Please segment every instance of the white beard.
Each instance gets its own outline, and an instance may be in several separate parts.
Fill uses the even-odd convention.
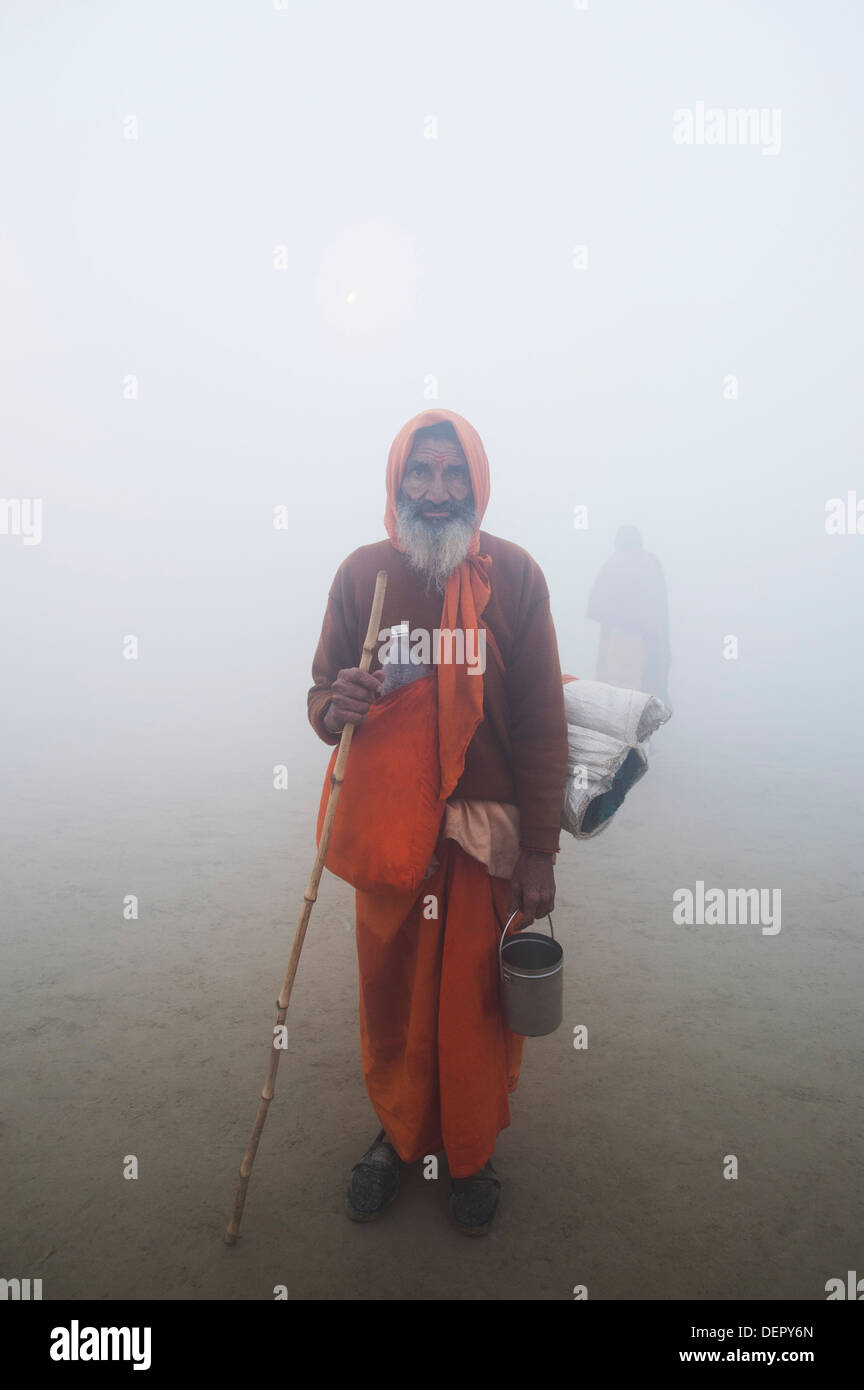
[[[413,513],[412,504],[402,500],[397,503],[397,536],[406,556],[413,568],[426,575],[439,591],[444,591],[447,577],[464,561],[475,527],[473,508],[470,516],[456,516],[435,523]]]

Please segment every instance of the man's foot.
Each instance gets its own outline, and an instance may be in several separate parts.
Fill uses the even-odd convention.
[[[401,1160],[382,1129],[368,1150],[352,1169],[346,1197],[346,1212],[351,1221],[366,1222],[377,1219],[399,1192]]]
[[[501,1185],[490,1160],[476,1173],[466,1178],[453,1179],[450,1200],[452,1217],[457,1228],[466,1235],[481,1236],[488,1233],[499,1203]]]

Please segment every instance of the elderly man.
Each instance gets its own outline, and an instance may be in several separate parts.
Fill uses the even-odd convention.
[[[355,1221],[375,1220],[399,1191],[400,1166],[445,1151],[451,1178],[451,1211],[457,1227],[469,1236],[487,1233],[498,1204],[501,1185],[490,1160],[498,1133],[510,1123],[509,1095],[517,1086],[524,1040],[504,1025],[499,1000],[497,953],[501,930],[514,912],[519,930],[554,908],[554,864],[567,770],[567,731],[560,666],[547,586],[537,563],[519,546],[479,530],[490,492],[488,464],[481,440],[469,422],[455,413],[434,408],[411,419],[395,438],[387,465],[385,526],[390,539],[360,547],[341,564],[330,590],[308,698],[309,720],[323,741],[335,746],[346,723],[362,725],[371,708],[415,675],[436,682],[441,788],[445,799],[438,841],[418,892],[355,892],[362,1056],[367,1091],[383,1129],[352,1170],[346,1212]],[[398,668],[376,659],[367,673],[358,667],[378,570],[389,573],[381,628],[385,633],[407,622],[411,636],[445,630],[465,634],[452,663]],[[418,773],[408,765],[400,774],[412,779]]]

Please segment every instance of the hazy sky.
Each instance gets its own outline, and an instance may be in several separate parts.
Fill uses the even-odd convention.
[[[672,698],[722,717],[728,698],[771,737],[780,706],[805,743],[825,727],[857,748],[863,536],[825,534],[825,502],[864,487],[860,431],[860,257],[861,7],[768,0],[591,0],[585,11],[568,3],[150,3],[3,3],[0,24],[3,497],[43,499],[42,543],[0,534],[5,724],[17,756],[115,757],[135,703],[138,738],[164,753],[209,738],[229,749],[250,733],[318,752],[305,718],[305,692],[329,583],[338,564],[355,546],[383,538],[384,468],[391,439],[406,418],[434,403],[465,413],[485,439],[493,480],[485,528],[531,550],[550,584],[564,670],[591,675],[597,629],[584,618],[586,594],[621,522],[637,523],[668,573],[672,619]],[[762,112],[770,141],[676,144],[675,112]],[[289,505],[295,529],[273,531],[273,507]],[[133,632],[141,643],[138,663],[122,660],[121,640]],[[738,664],[722,660],[722,637],[740,636]],[[588,506],[588,530],[573,528],[575,506]]]

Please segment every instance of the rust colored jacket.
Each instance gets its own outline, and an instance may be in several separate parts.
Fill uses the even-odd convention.
[[[482,617],[500,649],[505,668],[502,674],[487,642],[483,695],[483,718],[468,746],[462,773],[450,799],[500,801],[518,806],[521,847],[550,852],[559,849],[560,820],[567,769],[568,742],[560,664],[546,581],[538,565],[523,548],[480,530],[479,551],[491,556],[491,595]],[[331,586],[320,639],[313,662],[313,685],[308,694],[309,720],[319,737],[331,747],[340,740],[326,729],[323,722],[330,700],[329,690],[340,669],[359,666],[378,569],[388,570],[388,582],[381,622],[382,630],[407,619],[410,630],[441,628],[442,596],[434,587],[427,593],[425,581],[388,539],[358,548],[342,562]],[[376,654],[369,669],[381,668]]]

